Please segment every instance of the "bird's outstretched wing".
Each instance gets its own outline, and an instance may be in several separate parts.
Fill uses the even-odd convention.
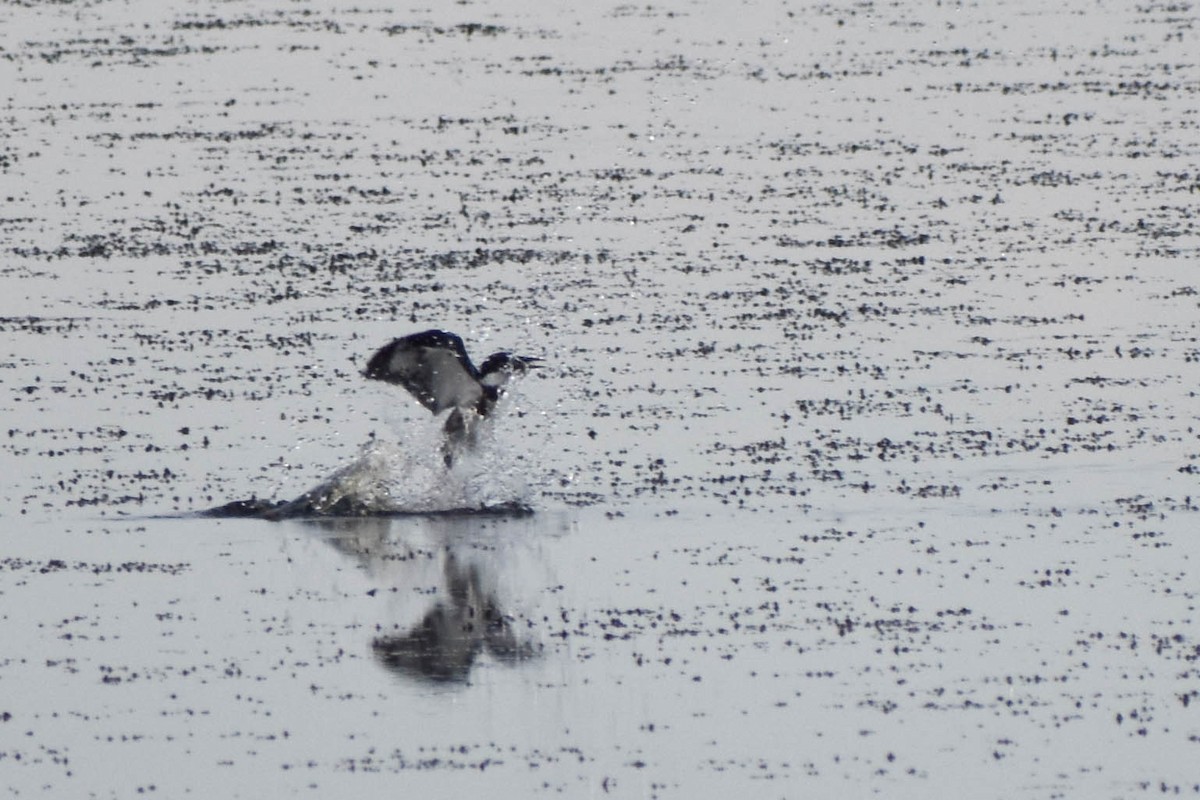
[[[477,373],[467,354],[461,338],[454,334],[439,330],[430,330],[396,339],[375,353],[367,364],[365,377],[402,385],[428,409],[435,414],[452,407],[472,407],[479,403],[484,391],[478,380]]]

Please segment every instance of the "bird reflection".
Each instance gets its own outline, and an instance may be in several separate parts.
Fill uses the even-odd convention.
[[[394,621],[376,628],[381,632],[371,641],[371,649],[378,662],[402,678],[435,684],[468,684],[472,671],[483,657],[511,666],[537,657],[542,646],[519,631],[525,625],[519,624],[499,586],[503,570],[514,568],[508,547],[488,546],[498,539],[491,528],[517,522],[468,516],[461,517],[334,519],[316,519],[301,524],[321,529],[325,542],[362,565],[374,583],[391,587],[397,600],[389,605]],[[414,623],[411,605],[414,597],[423,605]]]
[[[478,568],[461,563],[451,550],[446,556],[444,570],[445,601],[439,599],[418,624],[401,634],[377,637],[372,644],[375,655],[388,668],[400,674],[426,679],[436,682],[465,683],[478,657],[485,652],[500,662],[512,664],[531,658],[536,653],[533,644],[519,639],[494,590],[487,585]]]

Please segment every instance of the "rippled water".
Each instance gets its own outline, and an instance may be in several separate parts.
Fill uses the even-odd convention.
[[[0,332],[1,467],[0,779],[12,795],[277,795],[396,791],[423,796],[980,796],[1003,797],[1194,795],[1200,700],[1195,581],[1200,360],[1195,205],[1200,192],[1196,9],[1186,4],[657,3],[559,7],[486,1],[417,8],[335,2],[29,2],[0,6]],[[500,348],[544,357],[549,367],[515,385],[477,457],[442,470],[439,423],[399,389],[362,379],[366,357],[393,337],[432,326],[459,332],[476,360]],[[244,501],[335,516],[277,521],[197,517],[197,511]]]

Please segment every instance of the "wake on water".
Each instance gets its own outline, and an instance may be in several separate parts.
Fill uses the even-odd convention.
[[[514,458],[506,458],[492,436],[483,436],[476,449],[461,454],[450,469],[443,464],[439,427],[436,442],[426,442],[421,435],[409,446],[374,438],[363,444],[356,458],[295,499],[288,501],[257,499],[240,500],[202,512],[204,516],[282,519],[325,517],[478,514],[519,515],[533,513],[526,500],[529,491]]]

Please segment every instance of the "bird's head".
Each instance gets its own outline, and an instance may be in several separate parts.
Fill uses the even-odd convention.
[[[541,368],[541,358],[524,356],[517,356],[507,352],[499,352],[491,355],[485,360],[478,370],[480,383],[486,386],[496,388],[501,387],[514,377],[523,375],[530,370]]]

